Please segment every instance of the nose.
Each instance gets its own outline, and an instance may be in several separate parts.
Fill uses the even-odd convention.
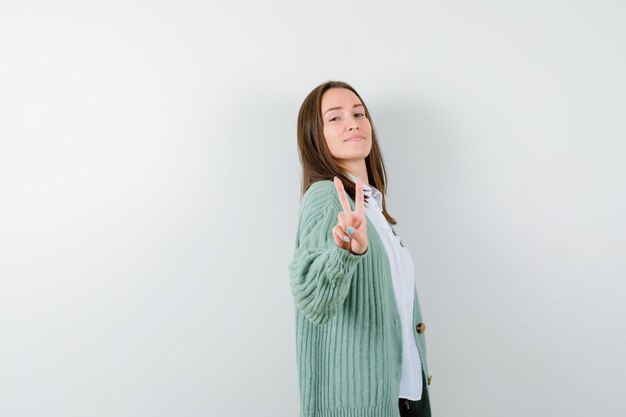
[[[351,131],[351,130],[355,129],[359,129],[359,126],[357,121],[356,118],[353,117],[349,119],[349,120],[346,124],[347,130]]]

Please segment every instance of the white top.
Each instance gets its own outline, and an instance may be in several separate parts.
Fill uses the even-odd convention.
[[[369,198],[369,203],[365,201],[365,212],[367,217],[375,227],[385,247],[389,260],[396,303],[399,311],[402,331],[402,360],[399,398],[404,398],[415,401],[421,399],[423,386],[421,366],[421,361],[414,336],[413,315],[414,292],[415,286],[413,260],[407,248],[401,246],[399,236],[395,235],[382,212],[382,193],[373,186],[363,183],[364,195]],[[356,183],[356,177],[346,172],[347,176]]]

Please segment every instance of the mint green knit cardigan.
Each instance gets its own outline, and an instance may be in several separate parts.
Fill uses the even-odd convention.
[[[362,255],[356,255],[337,246],[332,235],[332,229],[337,223],[337,215],[342,209],[334,184],[330,179],[313,183],[305,193],[300,203],[295,252],[288,266],[296,316],[296,347],[300,400],[300,417],[386,417],[399,416],[398,402],[402,352],[402,336],[398,310],[396,305],[389,262],[385,248],[373,224],[367,218],[368,236],[368,250]],[[423,369],[414,369],[429,376],[424,334],[417,332],[416,327],[422,320],[417,292],[415,292],[413,309],[414,333]],[[348,195],[351,207],[355,208],[354,200]]]

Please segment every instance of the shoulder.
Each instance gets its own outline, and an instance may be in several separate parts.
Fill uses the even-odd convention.
[[[308,200],[324,199],[328,199],[329,196],[335,188],[334,183],[330,180],[322,180],[311,184],[304,194],[302,199],[303,201]]]
[[[322,180],[316,182],[309,186],[302,198],[301,203],[301,213],[304,217],[308,217],[313,214],[320,214],[327,211],[331,207],[334,209],[337,205],[340,206],[339,200],[334,183],[330,180]]]

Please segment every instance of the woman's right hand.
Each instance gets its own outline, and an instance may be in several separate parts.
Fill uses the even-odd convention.
[[[348,196],[340,179],[335,177],[334,182],[343,210],[338,213],[338,223],[332,230],[336,244],[343,249],[348,250],[357,255],[361,255],[365,253],[368,247],[367,230],[367,223],[364,210],[364,199],[363,182],[358,178],[356,188],[355,210],[352,212],[349,202]]]

